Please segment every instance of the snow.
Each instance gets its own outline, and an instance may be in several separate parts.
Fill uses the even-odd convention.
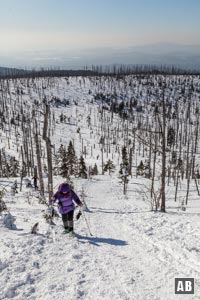
[[[4,199],[10,214],[14,217],[16,228],[5,224],[6,212],[0,218],[0,300],[12,299],[17,300],[61,300],[65,299],[74,300],[97,300],[135,300],[160,300],[164,299],[171,300],[183,299],[183,295],[174,295],[174,282],[176,277],[195,277],[195,295],[186,295],[184,299],[195,300],[200,298],[200,200],[194,182],[191,182],[188,204],[185,211],[180,208],[186,193],[187,181],[183,180],[178,191],[177,202],[174,202],[175,187],[172,181],[166,187],[166,213],[152,212],[149,197],[150,180],[135,175],[135,168],[128,184],[128,194],[123,196],[123,185],[119,182],[118,169],[112,176],[104,175],[95,176],[90,179],[74,179],[75,190],[79,196],[84,188],[85,200],[88,208],[80,219],[75,221],[75,227],[76,237],[70,238],[62,233],[63,229],[61,217],[55,220],[56,226],[51,226],[46,223],[43,215],[47,207],[39,203],[39,197],[38,192],[26,187],[25,180],[21,192],[12,196],[10,192],[10,187],[17,178],[0,179],[0,183],[7,189]],[[55,86],[45,89],[45,94],[49,99],[53,96],[68,100],[71,104],[66,107],[51,108],[55,115],[57,122],[62,111],[69,118],[66,123],[56,123],[51,139],[57,150],[62,142],[66,146],[71,139],[74,143],[77,155],[81,154],[82,140],[86,149],[86,159],[87,165],[93,166],[96,162],[101,172],[101,160],[96,157],[101,154],[99,141],[101,136],[98,126],[100,122],[98,112],[98,104],[89,102],[93,99],[87,90],[98,91],[101,84],[103,89],[108,88],[106,80],[98,81],[80,78],[69,78],[67,83],[65,78],[55,79]],[[11,132],[10,149],[8,147],[5,132],[1,132],[1,147],[6,147],[6,151],[20,160],[20,155],[16,151],[16,137]],[[36,91],[31,89],[20,97],[26,102],[26,109],[30,110],[32,100],[40,98]],[[116,137],[123,146],[124,140],[121,136],[122,130],[122,122],[115,114],[113,124],[107,123],[111,132],[118,126],[121,130],[120,135]],[[112,159],[118,167],[120,158],[116,150],[116,145],[112,144],[110,153],[105,153],[105,159]],[[39,221],[39,234],[31,234],[31,228]],[[55,175],[54,180],[54,191],[63,179]],[[133,164],[138,165],[142,158],[136,153]],[[142,86],[127,90],[128,97],[137,89],[142,90]],[[37,85],[42,86],[46,84],[45,79],[37,79]],[[117,91],[124,88],[123,82],[119,81],[116,86]],[[87,126],[87,115],[91,116],[92,127]],[[159,177],[155,177],[155,191],[159,186]],[[15,103],[17,96],[13,94],[11,102]],[[105,118],[109,117],[109,113],[105,112]],[[89,152],[94,144],[93,153]],[[159,174],[160,164],[156,167]],[[19,144],[24,141],[19,137]],[[80,126],[80,134],[76,132]],[[124,124],[131,125],[126,120]],[[88,224],[92,234],[88,231]]]
[[[149,204],[136,197],[128,197],[124,195],[116,177],[104,176],[99,175],[90,180],[77,180],[76,184],[79,190],[83,185],[87,195],[85,199],[90,211],[84,213],[93,236],[90,236],[87,225],[83,216],[75,223],[76,238],[70,238],[62,234],[62,224],[61,219],[56,220],[57,225],[54,227],[55,239],[47,238],[46,234],[49,225],[41,221],[42,207],[35,200],[33,205],[27,204],[25,191],[21,193],[15,203],[9,205],[15,211],[17,230],[11,230],[1,226],[0,280],[2,300],[13,299],[43,300],[82,299],[183,299],[179,296],[174,294],[174,277],[195,277],[195,295],[187,296],[187,299],[198,299],[200,295],[200,284],[199,280],[200,270],[200,262],[199,253],[200,249],[199,234],[200,226],[199,213],[188,210],[184,212],[170,209],[168,213],[150,212]],[[39,234],[30,235],[31,226],[40,219]]]

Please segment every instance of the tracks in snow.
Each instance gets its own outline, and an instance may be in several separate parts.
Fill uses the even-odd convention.
[[[90,237],[84,219],[76,223],[76,230],[79,234],[78,239],[69,239],[61,234],[62,230],[61,226],[57,227],[56,241],[50,244],[48,239],[41,236],[26,235],[22,236],[17,231],[18,239],[15,235],[4,241],[5,258],[7,252],[7,259],[0,266],[2,278],[9,282],[1,291],[3,300],[13,299],[18,300],[24,299],[31,300],[62,300],[66,298],[70,300],[90,300],[94,299],[101,300],[130,300],[134,299],[143,300],[149,299],[154,300],[161,300],[164,294],[167,300],[177,299],[174,294],[174,277],[193,277],[198,280],[200,274],[198,261],[187,248],[181,249],[182,243],[176,239],[178,233],[174,234],[169,227],[174,225],[167,215],[140,212],[138,208],[135,208],[134,199],[124,199],[118,185],[109,178],[102,177],[98,180],[86,183],[86,188],[88,195],[87,205],[91,208],[91,213],[85,213],[95,237]],[[181,223],[176,220],[175,227],[181,229]],[[189,297],[196,300],[199,295],[197,291],[196,295]],[[196,282],[196,290],[199,290],[199,282]]]

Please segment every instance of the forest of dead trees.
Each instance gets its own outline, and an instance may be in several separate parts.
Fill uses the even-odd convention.
[[[50,198],[53,194],[53,177],[59,175],[73,184],[72,176],[86,178],[99,174],[117,174],[121,182],[124,194],[128,194],[128,188],[130,177],[145,178],[143,192],[150,202],[152,210],[166,211],[167,186],[172,188],[174,201],[178,201],[182,183],[186,186],[185,196],[181,200],[181,206],[187,206],[189,199],[190,186],[194,183],[198,196],[200,196],[199,188],[200,170],[199,128],[200,114],[200,75],[159,75],[139,74],[139,75],[68,77],[59,78],[55,77],[36,78],[4,79],[0,80],[0,139],[1,143],[0,156],[0,177],[20,177],[21,187],[24,178],[37,176],[39,180],[39,191],[43,197],[47,191]],[[59,133],[59,125],[72,125],[76,127],[76,138],[70,139],[65,143],[54,139]],[[45,173],[48,177],[48,187],[46,192],[43,181]],[[83,134],[83,129],[79,124],[84,124],[89,136]],[[70,109],[73,105],[75,114],[72,118]],[[71,89],[71,94],[67,93]]]

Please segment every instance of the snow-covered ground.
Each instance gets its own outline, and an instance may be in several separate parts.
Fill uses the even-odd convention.
[[[93,236],[90,236],[84,217],[75,222],[76,238],[70,238],[62,234],[62,224],[61,219],[57,219],[51,237],[47,239],[48,224],[42,221],[42,210],[44,206],[39,205],[33,191],[31,203],[27,203],[26,191],[17,195],[9,206],[16,217],[17,230],[10,230],[1,226],[0,245],[1,249],[0,256],[0,299],[5,300],[10,299],[45,300],[82,299],[86,300],[93,299],[139,299],[144,300],[153,299],[157,300],[164,299],[183,299],[183,295],[174,295],[174,277],[195,277],[195,295],[187,295],[185,299],[200,299],[200,243],[199,238],[200,224],[199,213],[192,210],[193,201],[190,208],[185,212],[169,208],[168,213],[150,212],[149,203],[145,202],[136,194],[127,197],[123,197],[122,188],[115,177],[103,176],[97,176],[90,180],[77,180],[76,185],[77,192],[83,187],[87,195],[85,199],[90,211],[84,213]],[[39,234],[35,235],[30,234],[31,226],[39,220]],[[133,179],[131,183],[137,183],[139,179]]]
[[[102,85],[102,91],[109,83],[81,78],[71,78],[67,81],[62,78],[53,80],[52,87],[43,90],[42,86],[46,84],[45,79],[38,79],[37,84],[40,88],[27,91],[24,87],[24,93],[21,97],[26,104],[23,109],[30,113],[33,100],[41,99],[40,94],[44,93],[50,101],[52,96],[57,96],[62,100],[67,99],[70,105],[57,107],[52,105],[51,110],[55,115],[55,126],[51,140],[57,150],[61,144],[67,145],[72,139],[78,156],[84,152],[84,156],[87,166],[92,166],[96,163],[101,174],[101,145],[99,141],[102,134],[107,135],[108,131],[113,132],[118,128],[117,145],[112,136],[110,151],[105,152],[103,160],[112,159],[117,168],[111,177],[107,175],[99,175],[86,180],[80,179],[74,179],[75,190],[79,196],[84,189],[89,210],[84,213],[92,233],[91,237],[84,216],[75,222],[76,238],[70,238],[62,234],[63,229],[61,218],[55,220],[56,226],[50,229],[43,216],[46,206],[39,204],[38,193],[24,187],[15,197],[10,195],[10,187],[15,178],[0,178],[0,184],[6,187],[7,191],[4,197],[5,202],[10,212],[16,219],[16,229],[8,229],[0,217],[0,300],[12,299],[17,300],[78,300],[97,300],[125,299],[136,300],[153,300],[200,299],[200,201],[194,181],[190,183],[189,201],[185,212],[181,208],[181,203],[185,199],[187,183],[185,178],[178,187],[177,202],[174,202],[175,187],[172,180],[166,187],[166,213],[152,212],[149,197],[151,180],[136,176],[136,168],[143,156],[137,148],[133,160],[133,177],[129,179],[127,196],[123,196],[123,187],[118,177],[121,159],[120,152],[124,142],[122,121],[115,113],[112,123],[109,119],[111,113],[104,110],[104,118],[109,121],[104,123],[105,132],[101,131],[101,120],[97,103],[90,103],[93,98],[88,89],[99,91],[98,85]],[[195,281],[195,295],[175,295],[174,288],[175,277],[193,277]],[[20,160],[20,153],[15,151],[17,143],[23,143],[22,133],[16,140],[15,132],[12,127],[10,134],[9,148],[6,130],[0,132],[1,136],[1,148],[5,148],[7,153],[14,155]],[[155,192],[160,186],[160,162],[158,156],[157,172],[155,180]],[[35,235],[31,234],[31,227],[39,221],[39,232]],[[7,101],[11,108],[15,104],[17,97],[13,92],[11,100]],[[63,179],[54,175],[54,190]],[[132,95],[137,86],[130,89],[127,84],[127,97]],[[67,117],[66,122],[60,122],[61,112]],[[41,115],[39,125],[42,130],[43,120]],[[86,122],[89,115],[91,119],[91,126]],[[116,86],[116,90],[120,89],[120,81]],[[133,139],[131,132],[128,138]],[[43,164],[46,158],[42,156]],[[76,131],[80,127],[80,134]],[[108,135],[105,141],[110,140]],[[43,143],[43,152],[46,147]],[[46,233],[50,230],[50,236]],[[126,90],[123,85],[121,89]]]

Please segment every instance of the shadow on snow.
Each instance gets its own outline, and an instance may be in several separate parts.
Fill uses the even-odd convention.
[[[107,244],[117,246],[125,246],[129,244],[126,241],[120,240],[109,238],[92,237],[84,236],[77,234],[76,235],[76,236],[79,240],[80,241],[84,243],[87,241],[91,244],[96,246],[100,246],[100,244]]]
[[[133,211],[122,211],[111,209],[105,209],[94,207],[90,207],[91,210],[87,212],[90,212],[88,213],[93,212],[105,213],[112,214],[135,214],[144,213],[148,213],[152,212],[151,210],[147,210]]]

